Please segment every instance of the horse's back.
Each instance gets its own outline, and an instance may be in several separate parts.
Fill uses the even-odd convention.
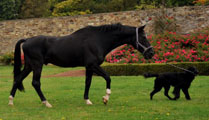
[[[56,38],[55,37],[41,36],[37,36],[30,38],[26,39],[25,43],[22,46],[24,54],[24,56],[25,56],[34,60],[38,60],[43,61],[45,56],[50,48],[56,40]]]
[[[59,66],[66,67],[84,66],[83,55],[84,57],[83,45],[83,41],[82,36],[78,36],[70,35],[68,36],[61,37],[56,39],[58,40],[54,42],[53,45],[50,46],[45,57],[46,61],[46,63],[51,63]]]
[[[84,30],[80,30],[70,35],[61,37],[53,44],[56,44],[52,47],[50,47],[50,49],[47,54],[47,58],[48,62],[49,62],[56,65],[64,67],[68,67],[85,66],[89,60],[89,58],[92,62],[93,57],[94,59],[95,53],[99,52],[95,50],[95,49],[100,46],[96,44],[94,40],[94,38],[95,34],[91,31]],[[94,55],[92,55],[93,53]]]
[[[101,52],[101,45],[103,45],[99,43],[100,37],[97,36],[99,35],[89,30],[82,29],[82,30],[77,31],[70,35],[61,37],[60,37],[38,36],[27,39],[23,46],[24,55],[29,56],[33,59],[42,60],[44,64],[52,63],[53,64],[63,67],[69,67],[84,66],[87,64],[92,64],[96,62],[98,62],[99,65],[103,62],[104,58],[103,52]],[[88,62],[90,61],[91,63]]]

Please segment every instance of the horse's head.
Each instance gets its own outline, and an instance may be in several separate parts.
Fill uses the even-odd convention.
[[[153,48],[150,44],[146,37],[146,35],[144,31],[144,27],[146,26],[141,26],[143,27],[137,27],[136,30],[136,38],[132,44],[134,47],[136,49],[143,54],[144,58],[146,59],[150,59],[154,56],[154,52]]]

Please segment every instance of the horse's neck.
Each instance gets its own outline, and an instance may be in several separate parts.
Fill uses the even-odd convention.
[[[120,46],[126,44],[130,44],[130,39],[131,35],[130,34],[128,38],[128,34],[125,38],[123,35],[116,35],[112,38],[116,38],[114,39],[108,39],[110,40],[109,44],[110,42],[109,47],[106,48],[106,54],[107,54],[111,51]]]

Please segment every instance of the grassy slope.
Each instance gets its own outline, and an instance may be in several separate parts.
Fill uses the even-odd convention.
[[[83,100],[84,82],[84,77],[42,78],[42,84],[43,92],[53,106],[53,108],[49,109],[43,106],[40,101],[38,96],[32,87],[31,82],[31,76],[30,76],[24,80],[24,85],[26,89],[26,93],[17,92],[14,103],[16,105],[12,107],[8,107],[8,98],[12,83],[12,78],[0,78],[0,119],[7,120],[20,120],[24,119],[33,120],[41,119],[48,120],[62,120],[67,119],[78,120],[82,119],[87,120],[96,120],[100,119],[117,120],[117,119],[124,120],[137,120],[141,119],[145,120],[164,119],[172,119],[204,120],[208,120],[209,116],[209,96],[208,92],[209,88],[208,84],[209,80],[209,76],[198,76],[193,83],[189,91],[192,99],[191,101],[186,101],[183,94],[181,94],[181,98],[177,101],[170,101],[164,96],[162,91],[155,96],[153,101],[149,101],[149,94],[152,90],[153,86],[153,79],[145,79],[140,76],[128,76],[112,77],[112,94],[109,102],[107,106],[103,105],[101,98],[105,93],[105,81],[100,77],[93,77],[92,86],[90,92],[90,97],[94,105],[90,106],[85,105]],[[10,67],[0,67],[0,74],[9,75]],[[43,74],[48,74],[55,68],[47,67]],[[65,70],[56,67],[57,72]]]

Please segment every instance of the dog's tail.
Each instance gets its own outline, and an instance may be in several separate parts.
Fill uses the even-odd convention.
[[[145,78],[156,77],[158,77],[160,75],[158,74],[146,73],[143,75]]]

